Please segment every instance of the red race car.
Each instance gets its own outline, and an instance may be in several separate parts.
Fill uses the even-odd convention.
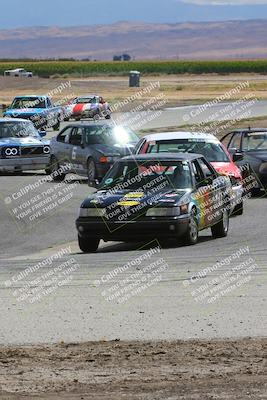
[[[80,120],[83,119],[92,119],[97,120],[101,118],[110,119],[111,117],[111,112],[109,104],[101,96],[93,95],[89,95],[87,96],[83,96],[75,98],[67,107],[67,116],[64,121],[68,121],[70,119]]]
[[[233,160],[225,147],[214,135],[201,133],[181,132],[165,132],[163,133],[153,134],[145,136],[138,143],[135,151],[137,154],[154,153],[178,153],[195,153],[204,155],[206,159],[210,162],[218,173],[223,175],[227,175],[231,178],[233,191],[233,213],[236,215],[243,215],[243,202],[242,198],[244,193],[241,171],[234,162],[239,160]]]

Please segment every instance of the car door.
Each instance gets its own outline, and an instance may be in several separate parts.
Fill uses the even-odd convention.
[[[73,171],[74,169],[77,174],[82,174],[86,173],[87,169],[87,153],[86,148],[84,144],[84,129],[81,127],[74,127],[72,130],[70,137],[70,151],[69,155],[72,165]]]
[[[212,181],[211,186],[211,191],[210,196],[211,202],[212,214],[209,222],[213,224],[217,222],[221,219],[223,210],[228,207],[228,211],[230,212],[231,204],[231,199],[233,195],[233,190],[231,181],[229,176],[225,176],[219,175],[210,163],[203,157],[198,160],[203,172],[206,180]]]
[[[193,162],[193,172],[195,179],[197,190],[196,194],[197,204],[199,211],[200,220],[199,221],[199,228],[202,229],[209,226],[214,225],[214,223],[218,221],[221,215],[221,211],[222,206],[219,202],[222,194],[221,183],[219,182],[218,175],[211,165],[203,158],[199,158]],[[217,184],[219,187],[217,190]],[[219,205],[219,209],[217,208]]]
[[[56,140],[52,146],[52,152],[58,161],[59,165],[70,165],[70,154],[71,146],[69,142],[71,134],[73,127],[68,127],[66,128],[60,132],[56,138]]]

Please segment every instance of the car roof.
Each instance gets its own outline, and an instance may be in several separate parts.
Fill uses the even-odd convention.
[[[32,122],[28,120],[19,118],[8,118],[4,117],[6,118],[0,118],[0,123],[11,122],[16,123],[20,122],[24,122],[28,123],[27,122],[32,124]]]
[[[115,128],[117,126],[121,126],[113,123],[115,122],[111,121],[87,121],[73,122],[69,122],[68,125],[63,128],[64,129],[67,127],[73,127],[71,126],[78,127],[95,126],[110,126]],[[128,128],[126,127],[125,127],[126,129]]]
[[[192,161],[199,158],[203,158],[204,156],[200,154],[188,153],[156,153],[152,154],[151,153],[147,154],[141,154],[129,156],[125,157],[118,161],[138,161],[136,162],[143,161],[161,161],[159,160],[168,161]]]
[[[247,133],[252,132],[250,133],[257,132],[267,132],[267,128],[245,128],[241,129],[237,129],[233,131],[229,132],[229,134],[238,133]]]
[[[219,142],[219,141],[214,135],[206,133],[198,132],[192,132],[178,131],[176,132],[165,132],[147,135],[146,135],[142,138],[144,138],[149,141],[160,141],[176,139],[202,139],[208,141],[215,142]]]
[[[35,94],[37,95],[23,95],[15,96],[15,98],[47,98],[47,95],[41,95]]]
[[[99,95],[91,94],[87,95],[82,95],[76,97],[78,98],[88,98],[101,97]]]

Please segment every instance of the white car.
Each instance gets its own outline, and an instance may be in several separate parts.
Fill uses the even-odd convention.
[[[18,69],[11,70],[7,70],[4,72],[4,76],[23,77],[33,77],[33,73],[25,70],[26,69],[20,68],[16,68]]]
[[[225,146],[212,134],[188,132],[181,132],[167,132],[148,135],[141,138],[135,149],[135,154],[158,153],[184,153],[191,153],[202,154],[212,165],[219,174],[226,175],[230,177],[232,183],[233,193],[233,211],[235,215],[243,215],[243,199],[244,191],[242,181],[242,175],[240,170],[234,162],[240,161],[241,156],[237,155],[232,158]]]

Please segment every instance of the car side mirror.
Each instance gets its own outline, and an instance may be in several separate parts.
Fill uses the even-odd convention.
[[[240,152],[235,152],[237,153],[234,153],[232,157],[234,162],[242,161],[244,158],[244,154]]]
[[[239,151],[238,150],[236,147],[231,147],[233,148],[229,148],[228,150],[230,154],[233,154]]]
[[[89,180],[88,178],[88,184],[89,186],[97,189],[100,183],[98,179]]]
[[[207,177],[207,178],[198,183],[197,185],[199,188],[202,187],[210,185],[214,184],[213,183],[213,178],[211,177]]]
[[[206,178],[204,182],[205,184],[206,185],[212,185],[213,183],[213,178],[214,177],[210,176]]]
[[[43,137],[44,137],[48,134],[46,133],[48,132],[42,130],[38,131],[40,136]]]

